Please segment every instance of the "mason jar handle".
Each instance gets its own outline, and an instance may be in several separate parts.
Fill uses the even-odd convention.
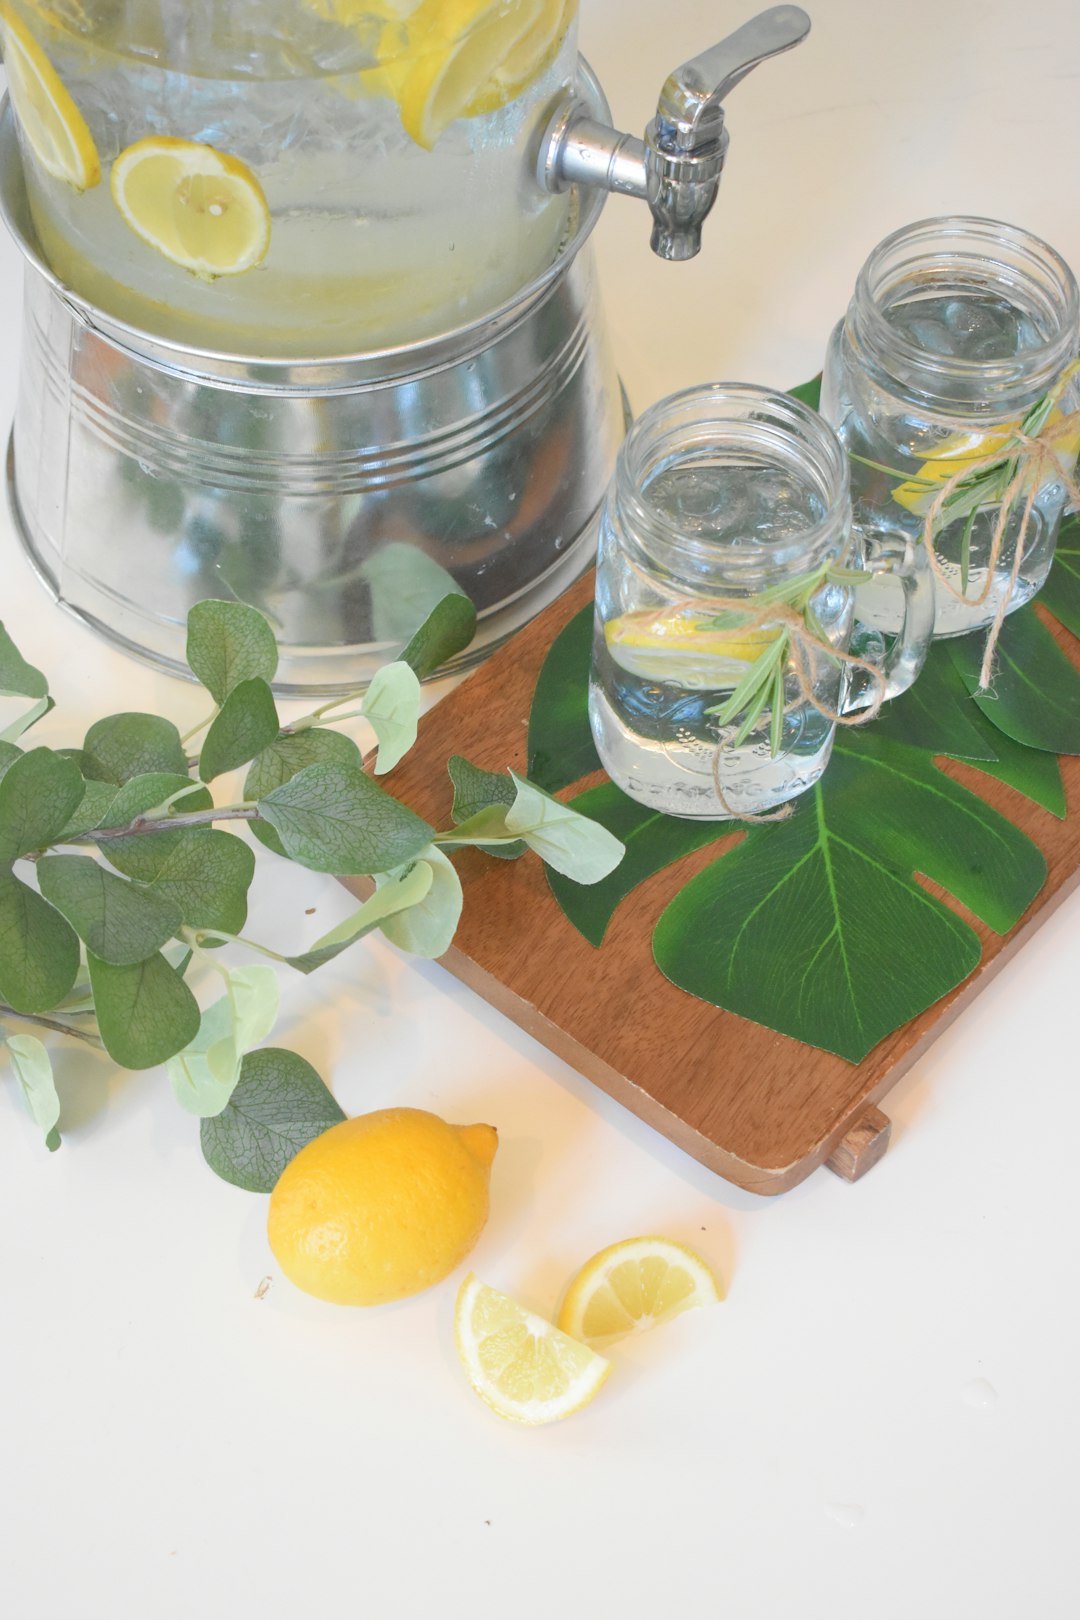
[[[879,530],[873,537],[863,534],[864,566],[868,575],[891,575],[901,583],[904,600],[904,614],[901,627],[881,664],[877,681],[863,670],[856,669],[843,708],[845,714],[868,708],[879,693],[886,702],[908,690],[921,672],[933,634],[935,618],[935,597],[933,579],[920,540],[898,530],[882,535]],[[881,677],[884,681],[884,690],[881,694]]]

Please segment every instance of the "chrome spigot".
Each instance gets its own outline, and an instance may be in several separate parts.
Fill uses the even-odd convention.
[[[574,185],[591,185],[647,200],[653,215],[652,250],[664,259],[687,260],[700,251],[702,226],[715,201],[728,144],[722,103],[727,93],[758,64],[799,44],[810,31],[810,17],[798,6],[781,5],[759,14],[721,42],[674,70],[661,90],[655,118],[647,125],[644,141],[588,118],[580,103],[570,97],[558,106],[542,138],[538,173],[542,186],[555,193]]]

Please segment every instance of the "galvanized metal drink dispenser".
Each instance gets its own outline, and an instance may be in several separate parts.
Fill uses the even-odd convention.
[[[197,599],[236,596],[266,612],[283,646],[279,690],[330,694],[354,688],[370,676],[452,583],[475,600],[481,625],[469,659],[489,651],[546,605],[589,561],[598,511],[626,424],[626,405],[603,331],[589,239],[608,190],[643,198],[652,212],[652,249],[666,259],[687,259],[699,250],[702,224],[714,201],[727,146],[722,99],[756,64],[802,41],[810,20],[794,5],[769,9],[667,78],[643,141],[613,130],[603,91],[580,57],[572,86],[544,106],[529,141],[535,195],[570,193],[566,227],[553,262],[498,306],[413,341],[351,353],[249,353],[194,341],[152,321],[124,318],[60,277],[35,228],[10,105],[0,121],[0,208],[27,262],[22,370],[8,465],[9,494],[21,539],[44,584],[67,609],[133,653],[163,667],[182,669],[185,615]]]

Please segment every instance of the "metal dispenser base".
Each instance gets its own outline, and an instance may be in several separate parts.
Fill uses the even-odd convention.
[[[140,659],[183,673],[186,612],[200,598],[237,597],[258,606],[273,624],[281,643],[280,693],[335,695],[361,686],[410,634],[438,598],[456,585],[474,600],[479,613],[479,634],[458,667],[484,656],[554,599],[591,560],[595,518],[625,429],[627,408],[602,329],[589,238],[604,199],[596,190],[575,198],[571,229],[556,262],[508,304],[472,325],[408,347],[329,360],[256,360],[168,344],[103,313],[60,284],[40,253],[31,222],[9,108],[0,122],[0,206],[27,259],[22,365],[7,476],[12,510],[27,553],[47,588],[66,609]],[[580,87],[600,117],[608,116],[604,98],[584,63]]]

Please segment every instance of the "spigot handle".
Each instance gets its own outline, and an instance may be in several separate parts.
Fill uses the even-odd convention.
[[[721,41],[675,70],[666,80],[658,101],[657,118],[664,132],[663,146],[680,151],[692,150],[710,137],[709,125],[722,123],[721,104],[729,91],[762,62],[794,47],[808,35],[811,25],[810,17],[799,6],[779,5],[762,12]]]

